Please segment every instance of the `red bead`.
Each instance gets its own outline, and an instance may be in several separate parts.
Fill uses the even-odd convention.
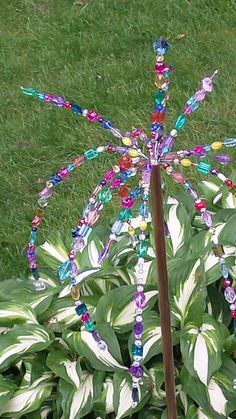
[[[227,287],[231,286],[231,280],[227,279],[225,279],[224,282],[224,287]]]
[[[112,152],[113,150],[113,146],[110,144],[109,143],[107,150],[109,151],[107,152]]]
[[[71,253],[68,255],[68,256],[70,260],[74,260],[75,258],[75,254]]]
[[[234,186],[232,180],[228,179],[226,179],[224,183],[225,183],[226,186],[230,189],[232,189]]]
[[[118,160],[119,167],[123,170],[126,170],[130,168],[132,164],[132,162],[131,158],[127,155],[123,156]]]
[[[153,123],[158,123],[162,124],[164,122],[165,118],[165,113],[163,112],[156,111],[158,112],[154,112],[151,116],[151,118],[150,118]]]
[[[236,310],[232,311],[231,312],[231,317],[234,319],[236,319]]]
[[[206,208],[206,202],[205,201],[201,201],[197,203],[195,203],[194,207],[198,210],[200,210],[204,208]]]
[[[68,102],[65,102],[64,106],[66,109],[70,109],[72,106],[72,104]]]
[[[127,187],[123,186],[121,186],[118,192],[118,194],[122,197],[128,196],[129,194],[129,189]]]

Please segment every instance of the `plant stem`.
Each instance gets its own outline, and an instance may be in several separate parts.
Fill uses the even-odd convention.
[[[152,202],[152,219],[154,231],[155,248],[158,277],[157,283],[159,298],[159,305],[163,352],[163,357],[165,380],[165,386],[167,405],[168,419],[177,419],[176,408],[175,386],[174,373],[174,364],[171,337],[171,328],[169,304],[168,279],[167,272],[167,267],[165,246],[164,225],[163,206],[162,197],[161,182],[160,165],[153,166],[151,182]]]

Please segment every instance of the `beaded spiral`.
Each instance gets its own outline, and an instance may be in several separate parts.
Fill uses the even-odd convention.
[[[91,320],[87,307],[80,299],[80,292],[76,284],[76,279],[78,272],[75,259],[77,253],[82,251],[93,228],[99,218],[104,205],[110,202],[113,196],[118,193],[121,199],[121,206],[116,220],[112,225],[110,234],[99,257],[99,266],[106,258],[112,244],[122,231],[124,224],[128,223],[128,233],[137,255],[137,262],[135,268],[137,287],[134,297],[135,313],[135,319],[133,331],[135,340],[132,349],[132,359],[129,371],[132,377],[132,394],[133,408],[137,405],[139,398],[139,388],[144,371],[142,366],[143,350],[142,342],[143,326],[142,312],[146,305],[146,300],[144,290],[144,260],[148,253],[149,243],[146,236],[147,220],[149,216],[150,179],[153,166],[158,165],[177,182],[183,185],[194,201],[194,207],[199,212],[211,235],[214,255],[218,257],[220,270],[224,279],[224,296],[229,306],[236,329],[236,293],[232,286],[232,281],[225,263],[223,246],[219,243],[213,223],[211,213],[207,210],[205,201],[201,198],[181,172],[177,172],[173,168],[174,164],[186,167],[194,166],[198,172],[205,175],[209,174],[217,177],[229,190],[235,194],[236,188],[231,179],[224,176],[219,170],[203,160],[212,150],[217,151],[223,147],[229,148],[236,145],[236,138],[226,138],[221,141],[215,141],[209,145],[198,145],[190,150],[180,150],[172,153],[173,146],[180,131],[184,126],[189,115],[198,109],[205,98],[213,89],[213,79],[217,71],[210,77],[205,77],[201,82],[201,88],[192,96],[188,100],[181,115],[177,119],[173,129],[165,136],[163,126],[166,115],[166,106],[172,68],[167,66],[164,62],[165,53],[170,49],[165,39],[161,38],[152,44],[156,55],[155,73],[155,85],[157,89],[154,108],[151,118],[151,134],[149,138],[142,129],[133,130],[124,134],[109,121],[101,117],[96,111],[84,109],[76,103],[66,101],[61,97],[38,92],[34,89],[22,87],[23,93],[59,107],[65,108],[93,123],[98,123],[122,143],[120,146],[109,144],[88,150],[82,155],[75,158],[73,162],[62,168],[51,176],[44,189],[39,193],[38,206],[32,222],[32,227],[27,250],[27,258],[35,280],[34,284],[37,291],[45,290],[45,285],[39,274],[36,258],[36,238],[38,229],[43,219],[43,214],[49,200],[52,196],[54,187],[70,176],[73,171],[85,162],[97,158],[103,152],[122,154],[116,163],[103,177],[92,193],[84,210],[83,215],[78,224],[72,231],[72,245],[66,261],[58,267],[58,276],[61,283],[70,278],[72,298],[75,302],[75,309],[85,327],[92,335],[100,350],[106,350],[107,346],[96,330],[95,323]],[[132,210],[137,200],[139,204],[140,225],[137,232],[132,224]],[[213,157],[217,163],[223,165],[230,161],[230,157],[226,154],[218,154]],[[138,174],[140,178],[138,186],[130,190],[127,186],[128,179]],[[146,155],[140,148],[143,142],[146,146]],[[193,158],[201,158],[199,162],[190,159]]]

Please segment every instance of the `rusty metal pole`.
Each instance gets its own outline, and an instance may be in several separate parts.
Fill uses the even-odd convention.
[[[167,272],[167,267],[165,246],[164,223],[161,183],[160,165],[154,165],[152,169],[151,185],[152,201],[152,220],[154,231],[156,258],[158,276],[157,281],[159,300],[159,305],[161,328],[162,337],[163,357],[165,381],[165,386],[167,405],[168,419],[177,419],[174,372],[174,362],[171,335],[171,328],[169,304],[168,277]]]

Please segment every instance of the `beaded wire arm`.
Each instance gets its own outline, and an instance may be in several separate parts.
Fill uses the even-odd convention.
[[[152,44],[156,55],[155,74],[155,84],[157,88],[154,110],[151,116],[151,133],[149,138],[143,130],[137,129],[124,134],[93,110],[82,109],[78,104],[66,101],[61,97],[38,92],[34,89],[22,87],[22,92],[38,99],[72,111],[76,114],[86,118],[89,122],[98,123],[106,130],[122,142],[121,146],[109,144],[88,150],[82,155],[77,157],[69,164],[51,176],[45,187],[39,194],[38,207],[32,222],[32,228],[27,249],[27,256],[32,273],[35,280],[34,284],[37,291],[44,290],[45,285],[39,274],[36,258],[36,235],[43,218],[43,214],[49,200],[53,194],[53,187],[69,177],[72,171],[82,165],[85,161],[94,159],[104,152],[122,154],[116,164],[105,174],[100,182],[93,191],[84,210],[82,218],[72,231],[72,246],[66,261],[59,266],[58,271],[59,278],[62,283],[70,277],[71,289],[71,295],[75,302],[77,312],[87,331],[91,332],[100,350],[106,350],[106,344],[99,335],[96,330],[95,324],[91,319],[86,306],[80,299],[80,292],[76,285],[78,272],[75,259],[77,253],[82,251],[95,224],[98,220],[104,204],[108,203],[117,192],[121,199],[121,206],[117,219],[112,226],[110,234],[99,257],[100,266],[106,258],[113,242],[122,230],[124,223],[128,223],[128,233],[135,249],[137,254],[137,263],[135,268],[137,283],[137,288],[134,298],[135,310],[134,335],[135,341],[132,348],[132,361],[129,370],[132,377],[132,392],[133,408],[137,405],[139,398],[139,385],[144,372],[142,365],[143,349],[142,343],[143,323],[142,313],[146,303],[144,291],[144,259],[147,255],[149,244],[146,237],[147,220],[149,216],[150,179],[153,167],[158,164],[169,175],[177,182],[181,184],[193,198],[195,209],[200,212],[202,218],[211,233],[214,254],[219,258],[219,267],[223,277],[225,289],[224,295],[229,304],[232,318],[236,320],[236,294],[225,263],[223,246],[219,243],[212,221],[211,213],[206,209],[206,202],[202,200],[181,172],[176,172],[172,166],[179,165],[186,167],[195,166],[199,173],[216,176],[235,194],[235,186],[231,180],[227,178],[209,163],[202,160],[209,152],[218,150],[222,147],[232,147],[236,145],[236,138],[226,138],[222,141],[216,141],[209,145],[199,145],[190,150],[182,150],[171,152],[179,131],[185,126],[188,115],[196,111],[207,95],[213,88],[213,79],[216,73],[202,80],[201,87],[187,102],[182,113],[177,119],[174,127],[168,135],[164,135],[163,125],[166,114],[166,103],[168,99],[169,77],[172,69],[164,64],[164,55],[170,49],[165,39],[161,38]],[[140,222],[138,232],[132,225],[132,210],[137,200],[139,207]],[[224,165],[230,161],[230,157],[225,154],[218,154],[213,157],[217,163]],[[131,177],[139,175],[139,185],[131,190],[126,185]],[[146,147],[146,155],[141,151],[140,143],[144,143]],[[201,158],[199,162],[191,161],[192,158]]]

